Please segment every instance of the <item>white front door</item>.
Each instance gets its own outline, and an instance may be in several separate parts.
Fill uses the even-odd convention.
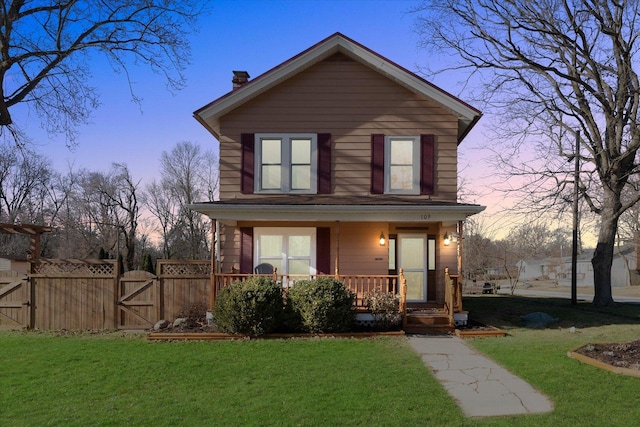
[[[407,284],[407,301],[412,302],[427,302],[427,236],[423,235],[408,234],[402,235],[398,235],[398,267],[403,269]]]

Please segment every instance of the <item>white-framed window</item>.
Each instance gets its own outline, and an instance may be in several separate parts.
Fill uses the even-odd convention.
[[[279,227],[255,227],[254,232],[254,256],[255,264],[267,263],[276,267],[279,274],[304,275],[316,275],[316,228],[310,227],[289,228]]]
[[[306,133],[277,134],[273,133],[261,133],[255,135],[255,193],[289,193],[312,194],[317,193],[317,135]]]
[[[420,194],[420,140],[418,136],[385,136],[385,193],[392,194]]]

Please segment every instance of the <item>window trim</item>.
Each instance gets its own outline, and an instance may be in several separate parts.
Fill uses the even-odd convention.
[[[385,135],[384,140],[384,194],[390,194],[413,195],[421,195],[421,141],[420,136],[411,135],[407,136],[393,135]],[[392,189],[391,186],[391,142],[394,140],[412,140],[412,154],[413,160],[412,169],[412,188],[408,190]]]
[[[256,133],[254,136],[254,173],[255,177],[254,188],[254,193],[259,194],[318,194],[318,134],[314,133]],[[306,190],[291,190],[292,173],[291,152],[291,140],[296,138],[305,139],[310,139],[311,143],[310,164],[310,189]],[[281,139],[281,185],[279,189],[262,189],[262,162],[261,141],[264,139]]]

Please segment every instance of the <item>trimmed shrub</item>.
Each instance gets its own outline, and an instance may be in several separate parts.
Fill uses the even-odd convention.
[[[400,312],[400,301],[399,296],[389,293],[375,291],[368,294],[365,298],[365,304],[368,310],[372,314],[375,329],[383,331],[386,331],[398,328],[401,323],[402,319]]]
[[[237,281],[222,289],[216,298],[213,309],[213,320],[216,326],[223,332],[235,334],[262,335],[272,332],[277,328],[281,320],[284,306],[282,292],[282,288],[269,277],[261,276],[255,276],[243,282]]]
[[[355,295],[345,287],[342,282],[329,277],[320,277],[313,280],[307,280],[296,283],[288,292],[287,303],[292,314],[293,318],[290,324],[297,324],[302,331],[316,333],[346,332],[351,331],[354,325],[356,313],[354,307]]]

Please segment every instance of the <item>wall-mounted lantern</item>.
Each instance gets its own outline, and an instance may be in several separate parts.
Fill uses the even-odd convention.
[[[451,243],[452,242],[456,242],[458,241],[458,237],[456,234],[448,232],[445,232],[443,241],[445,246],[449,246]]]

